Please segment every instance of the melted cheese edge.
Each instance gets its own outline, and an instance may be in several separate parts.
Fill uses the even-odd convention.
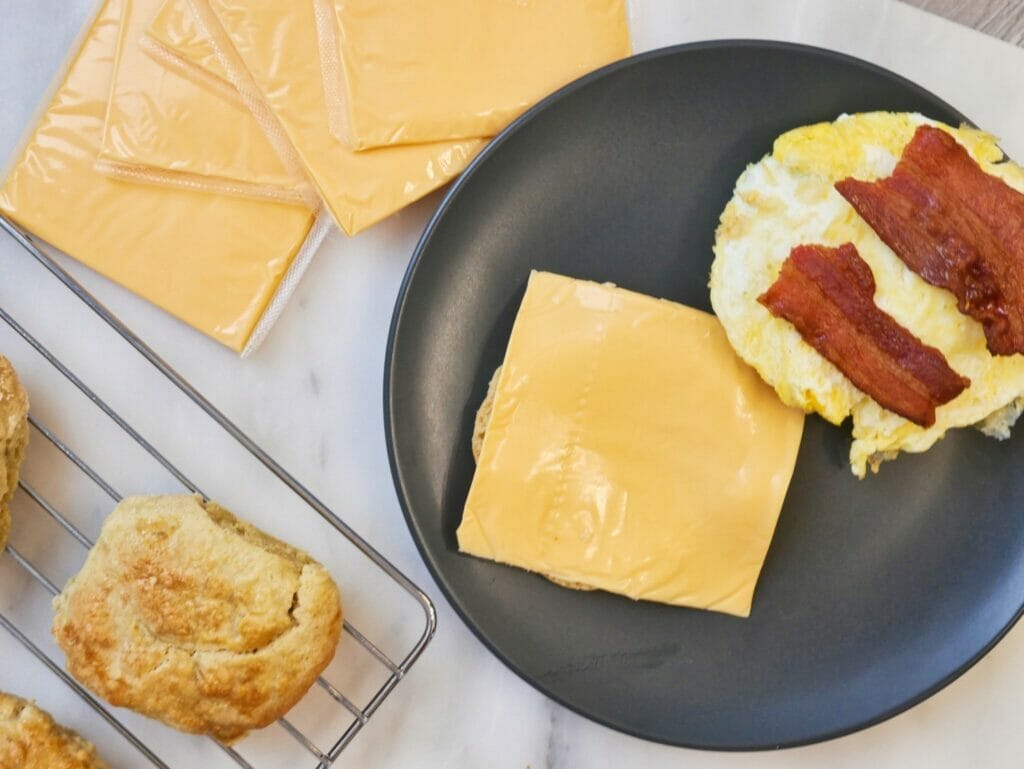
[[[462,552],[629,597],[749,616],[754,591],[792,474],[803,428],[803,413],[783,405],[770,387],[735,355],[714,315],[618,288],[535,271],[520,307],[496,388],[492,413],[457,537]]]

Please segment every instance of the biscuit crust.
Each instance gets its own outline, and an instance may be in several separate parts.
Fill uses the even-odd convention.
[[[73,731],[56,723],[50,715],[30,702],[0,691],[0,769],[109,769],[109,765],[100,758],[94,746]]]
[[[198,496],[126,497],[110,515],[83,568],[55,600],[54,636],[66,655],[68,671],[89,688],[114,705],[127,707],[187,732],[207,734],[227,744],[275,721],[298,702],[333,658],[342,627],[340,593],[327,571],[303,552],[273,538]]]
[[[19,471],[28,441],[29,431],[27,419],[29,404],[27,396],[9,360],[0,354],[0,551],[6,545],[10,527],[10,512],[9,505],[18,483]]]

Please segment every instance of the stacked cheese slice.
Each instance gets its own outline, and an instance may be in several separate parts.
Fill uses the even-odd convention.
[[[577,75],[630,53],[623,0],[574,0],[552,4],[521,4],[513,0],[353,2],[306,0],[103,0],[56,88],[48,108],[16,154],[0,192],[0,211],[33,233],[236,350],[251,348],[261,337],[314,252],[331,219],[351,236],[440,186],[462,171],[485,141],[529,105]]]

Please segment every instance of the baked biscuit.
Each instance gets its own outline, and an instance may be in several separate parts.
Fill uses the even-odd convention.
[[[68,670],[86,686],[114,705],[132,709],[186,732],[207,734],[227,744],[275,721],[299,701],[334,656],[343,623],[338,589],[325,569],[303,552],[273,538],[198,495],[126,497],[109,516],[82,569],[55,599],[54,636],[66,655]]]
[[[94,746],[74,732],[56,723],[50,715],[30,702],[0,691],[0,769],[109,769],[108,765],[99,757]]]
[[[472,442],[472,450],[474,461],[478,462],[487,428],[492,413],[496,388],[502,367],[500,365],[492,375],[485,398],[478,410],[475,418]],[[570,581],[547,575],[541,575],[550,581],[564,588],[586,591],[590,591],[596,589],[591,586],[577,582]]]
[[[474,426],[474,431],[471,445],[474,462],[478,462],[487,428],[491,416],[496,388],[502,368],[500,365],[495,371],[488,385],[487,393],[476,414]]]
[[[27,418],[29,406],[28,399],[10,362],[0,354],[0,551],[5,546],[9,532],[10,524],[9,504],[17,487],[19,470],[28,440],[29,432]]]

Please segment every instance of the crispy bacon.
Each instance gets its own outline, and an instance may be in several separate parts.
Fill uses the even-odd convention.
[[[793,248],[776,281],[758,300],[775,315],[792,323],[804,339],[863,391],[884,407],[923,427],[930,427],[935,421],[935,408],[958,396],[971,383],[949,367],[941,351],[925,344],[874,303],[875,283],[871,270],[851,242],[835,248],[818,245],[801,245]]]
[[[989,351],[997,356],[1024,353],[1024,196],[996,177],[984,172],[953,136],[932,126],[919,126],[890,177],[871,183],[849,178],[834,185],[882,239],[909,268],[931,284],[953,292],[961,312],[982,323]]]

